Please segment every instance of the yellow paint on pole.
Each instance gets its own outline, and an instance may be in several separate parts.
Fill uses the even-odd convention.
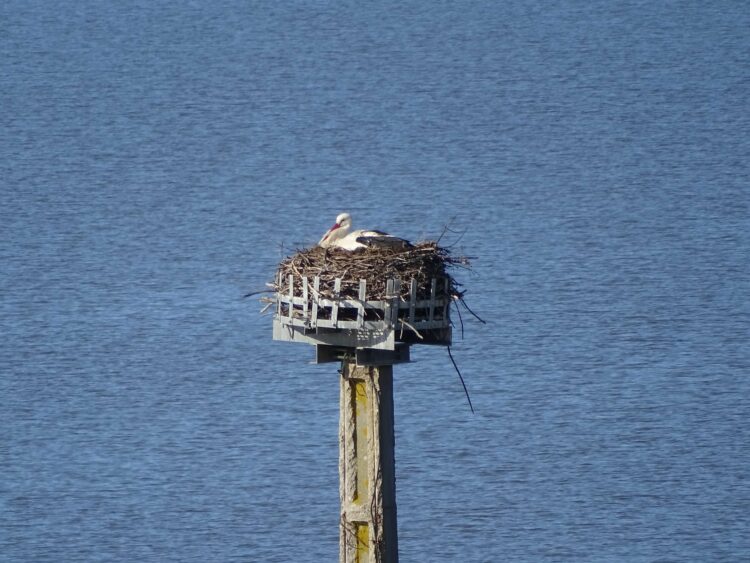
[[[371,411],[367,393],[367,383],[362,380],[357,380],[353,386],[356,431],[355,436],[356,462],[356,491],[354,503],[359,505],[367,500],[369,496],[369,450],[368,441],[370,433]]]
[[[357,526],[357,540],[356,559],[356,563],[369,563],[370,560],[369,555],[370,551],[369,538],[369,525],[366,523],[359,523]]]

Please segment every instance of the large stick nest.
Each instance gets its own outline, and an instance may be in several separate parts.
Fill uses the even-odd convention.
[[[320,279],[319,293],[325,298],[333,298],[335,278],[342,279],[340,298],[358,298],[359,280],[364,279],[367,283],[367,300],[385,300],[387,280],[392,279],[401,281],[401,297],[409,297],[411,278],[417,281],[417,299],[429,299],[433,278],[438,280],[436,297],[446,296],[446,289],[444,279],[448,280],[447,295],[461,298],[460,286],[448,272],[448,268],[455,266],[469,267],[468,258],[451,256],[449,250],[439,246],[435,241],[427,241],[405,248],[394,248],[370,247],[357,250],[352,252],[337,248],[327,248],[316,247],[300,250],[280,263],[275,280],[276,292],[289,292],[288,275],[294,275],[294,294],[301,294],[302,276],[307,277],[310,284],[317,275]]]

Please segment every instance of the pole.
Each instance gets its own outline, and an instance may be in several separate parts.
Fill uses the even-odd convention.
[[[392,366],[357,366],[353,357],[346,357],[342,362],[340,385],[339,461],[341,513],[340,524],[340,563],[398,563],[395,481],[393,385]]]

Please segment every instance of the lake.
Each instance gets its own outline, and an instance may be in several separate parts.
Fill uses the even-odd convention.
[[[335,364],[312,365],[313,348],[271,341],[271,318],[247,292],[263,289],[283,256],[316,243],[341,210],[352,213],[356,228],[377,228],[414,240],[439,238],[457,255],[472,256],[472,269],[455,271],[471,308],[489,322],[482,326],[463,310],[464,339],[457,325],[452,349],[478,412],[472,415],[445,349],[415,346],[411,362],[394,368],[399,546],[402,561],[742,561],[750,554],[750,56],[750,9],[741,2],[435,2],[191,2],[6,0],[0,8],[0,261],[0,562],[108,561],[335,561],[338,556],[338,377]]]

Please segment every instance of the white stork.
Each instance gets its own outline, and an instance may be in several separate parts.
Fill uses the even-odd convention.
[[[350,251],[370,247],[393,248],[408,248],[412,246],[408,241],[377,230],[360,230],[350,231],[352,223],[351,215],[348,213],[341,213],[336,218],[335,224],[328,230],[319,242],[318,246],[325,248],[335,247]]]

